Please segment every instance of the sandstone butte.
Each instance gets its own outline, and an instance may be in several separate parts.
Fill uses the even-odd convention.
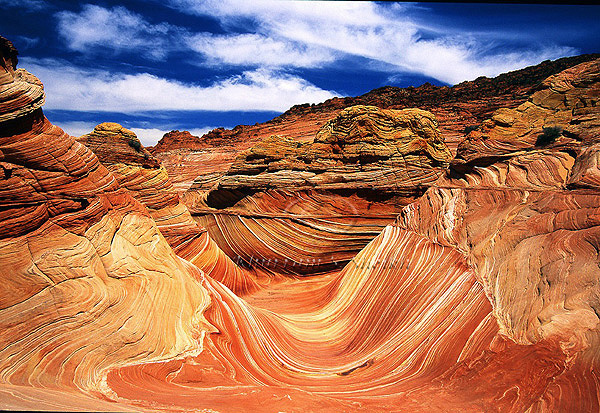
[[[252,125],[239,125],[232,129],[217,128],[200,137],[194,136],[186,131],[174,131],[169,133],[151,150],[163,164],[171,176],[176,191],[181,192],[188,190],[201,169],[205,188],[209,189],[232,164],[238,153],[273,135],[287,136],[297,141],[312,141],[318,129],[347,107],[358,105],[375,106],[386,109],[420,108],[432,112],[436,117],[439,128],[453,156],[456,152],[456,147],[469,129],[477,126],[490,117],[494,111],[500,108],[514,108],[526,101],[539,83],[549,76],[585,61],[600,58],[600,54],[590,54],[543,62],[538,65],[500,75],[494,78],[481,77],[473,81],[466,81],[451,87],[438,87],[427,83],[418,87],[401,88],[388,86],[376,89],[358,97],[333,98],[320,104],[313,105],[305,104],[295,106],[283,114],[269,121]]]
[[[522,104],[495,112],[459,144],[455,156],[449,160],[431,114],[420,111],[388,112],[391,117],[417,114],[433,121],[396,129],[401,148],[408,134],[427,134],[432,147],[419,146],[440,163],[429,166],[438,180],[426,178],[421,197],[399,193],[372,199],[354,189],[346,193],[320,188],[302,189],[256,187],[233,205],[217,212],[194,197],[191,210],[184,205],[161,164],[139,144],[132,132],[110,122],[75,140],[43,117],[43,86],[34,76],[16,68],[16,52],[9,42],[1,38],[0,107],[0,278],[4,286],[0,295],[0,409],[202,411],[312,411],[591,412],[600,410],[600,307],[600,189],[598,185],[600,60],[586,61],[546,78]],[[289,261],[339,242],[353,238],[343,226],[363,227],[362,215],[391,213],[404,203],[394,220],[387,217],[361,236],[371,239],[342,268],[322,269],[309,278],[284,271],[286,262],[271,263],[270,272],[253,272],[255,263],[230,261],[223,271],[234,267],[255,279],[255,289],[237,293],[218,280],[220,270],[201,269],[210,259],[217,260],[242,241],[259,257],[268,250],[255,242],[263,237],[280,240],[277,245]],[[203,232],[200,213],[215,217],[222,237],[213,239],[214,248],[201,253]],[[308,145],[329,145],[341,135],[345,141],[363,126],[312,139]],[[245,221],[255,238],[242,238],[224,217]],[[376,126],[383,111],[363,107],[346,110],[360,113]],[[278,161],[287,175],[290,161],[302,163],[290,145],[290,157]],[[250,161],[244,154],[230,176],[238,175]],[[327,159],[321,146],[314,159]],[[197,245],[192,253],[179,242]],[[350,165],[337,157],[343,170]],[[261,226],[261,216],[273,224]]]

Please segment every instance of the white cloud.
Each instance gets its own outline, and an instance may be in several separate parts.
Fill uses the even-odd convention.
[[[70,49],[81,52],[88,52],[99,46],[107,47],[116,51],[131,50],[143,51],[145,55],[153,59],[164,59],[170,50],[178,42],[172,42],[173,38],[180,35],[179,29],[166,23],[152,24],[140,15],[120,6],[110,9],[95,5],[87,4],[82,6],[82,10],[78,13],[63,11],[56,14],[58,21],[58,31]]]
[[[220,127],[231,129],[233,127],[231,126],[206,126],[208,127],[198,128],[193,128],[188,130],[192,135],[200,137],[212,130],[217,128]]]
[[[204,55],[209,62],[251,66],[257,65],[275,67],[285,66],[298,67],[312,67],[319,66],[334,61],[334,54],[326,48],[271,38],[260,34],[218,35],[207,33],[200,33],[188,37],[187,42],[192,49]]]
[[[225,79],[205,87],[163,78],[146,73],[132,74],[111,73],[103,70],[82,69],[54,59],[39,60],[24,58],[21,62],[21,66],[37,76],[44,83],[46,92],[46,108],[79,111],[109,111],[125,113],[160,110],[269,111],[284,111],[294,104],[305,103],[318,103],[335,96],[334,92],[321,89],[301,78],[274,70],[259,69],[244,72],[240,75]]]
[[[155,128],[128,128],[136,134],[138,138],[141,142],[144,147],[154,146],[163,136],[169,130],[163,130]]]
[[[68,121],[64,122],[51,122],[54,124],[64,130],[68,134],[75,137],[78,137],[82,135],[87,134],[93,131],[97,123],[81,121]]]
[[[195,46],[197,50],[206,53],[212,52],[227,63],[260,62],[259,56],[252,57],[250,50],[265,51],[265,62],[282,63],[285,57],[271,56],[279,50],[285,50],[286,45],[293,45],[297,49],[287,50],[293,57],[296,50],[316,50],[315,64],[329,62],[328,56],[353,55],[388,64],[391,70],[418,73],[452,84],[465,80],[471,80],[482,75],[491,76],[537,63],[543,60],[576,53],[573,48],[549,46],[544,48],[534,48],[522,53],[486,53],[493,33],[482,36],[478,33],[459,33],[418,23],[405,12],[419,6],[394,4],[390,7],[373,2],[324,1],[223,0],[171,0],[171,5],[182,12],[208,15],[218,18],[225,27],[243,18],[252,20],[257,28],[259,36],[251,41],[234,34]],[[237,58],[233,52],[215,50],[219,41],[226,45],[239,49]],[[424,30],[436,35],[424,40],[421,34]]]

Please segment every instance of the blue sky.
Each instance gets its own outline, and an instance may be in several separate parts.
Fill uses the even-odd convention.
[[[105,121],[118,122],[135,131],[145,145],[152,145],[167,131],[174,129],[188,130],[198,135],[217,126],[230,127],[269,120],[295,104],[321,102],[334,96],[356,96],[383,85],[418,86],[427,81],[439,85],[451,85],[480,76],[492,76],[550,59],[600,51],[600,7],[579,5],[481,4],[309,1],[223,0],[140,0],[120,1],[0,0],[0,33],[14,42],[20,52],[20,65],[40,78],[45,85],[47,96],[45,111],[48,118],[71,134],[78,135],[90,131],[95,124]]]

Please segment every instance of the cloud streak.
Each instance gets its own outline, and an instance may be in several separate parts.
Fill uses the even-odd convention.
[[[131,74],[110,73],[109,71],[78,68],[62,61],[51,59],[39,60],[24,58],[20,66],[37,75],[45,85],[47,97],[45,108],[78,111],[100,111],[130,113],[165,110],[183,111],[188,110],[243,111],[284,111],[294,104],[305,103],[317,103],[335,96],[335,92],[321,89],[299,77],[273,70],[259,69],[243,73],[214,83],[206,87],[185,83],[152,75],[147,73]]]
[[[482,76],[494,76],[501,73],[537,63],[543,60],[576,53],[576,49],[554,45],[534,46],[521,53],[490,51],[489,44],[494,42],[494,33],[485,34],[447,30],[448,34],[431,26],[419,23],[406,12],[414,6],[395,4],[391,6],[368,2],[279,1],[259,0],[249,2],[234,0],[171,0],[170,4],[182,12],[211,16],[219,19],[225,27],[238,25],[245,19],[255,25],[258,35],[255,39],[241,38],[236,33],[194,43],[194,49],[198,52],[219,57],[224,62],[235,64],[261,64],[260,51],[266,51],[266,56],[272,56],[263,63],[287,64],[278,54],[288,45],[294,45],[295,49],[287,50],[296,62],[296,66],[303,67],[310,63],[317,65],[336,62],[333,57],[355,56],[386,64],[379,67],[388,67],[390,71],[401,71],[421,74],[452,84]],[[219,45],[239,46],[238,54],[219,51]],[[309,52],[294,53],[302,49]],[[422,33],[428,33],[430,37],[424,37]]]
[[[191,49],[203,55],[210,64],[223,64],[246,66],[284,67],[301,67],[305,68],[322,66],[335,60],[335,56],[329,49],[317,46],[277,39],[263,35],[250,33],[229,35],[216,35],[209,33],[200,33],[195,35],[191,35],[186,38],[186,42]]]
[[[182,30],[172,25],[166,23],[152,24],[141,15],[120,6],[111,8],[107,8],[90,4],[84,4],[80,12],[63,11],[56,13],[58,32],[71,50],[87,53],[93,52],[99,48],[104,49],[111,49],[116,52],[131,51],[143,52],[148,57],[153,60],[164,60],[173,47],[179,43],[177,39],[183,36]]]

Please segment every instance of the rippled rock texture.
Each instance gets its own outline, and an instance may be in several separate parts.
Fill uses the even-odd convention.
[[[600,61],[591,61],[546,79],[528,101],[514,109],[500,110],[469,135],[448,167],[447,149],[439,142],[432,115],[421,110],[399,111],[412,119],[409,126],[394,127],[371,142],[369,131],[381,129],[396,113],[361,107],[358,116],[329,123],[313,142],[316,163],[323,153],[338,155],[339,167],[348,172],[350,157],[389,151],[429,162],[439,180],[422,173],[425,194],[399,210],[406,200],[403,194],[371,199],[355,189],[341,195],[321,188],[261,190],[218,212],[197,201],[191,211],[182,204],[161,164],[139,144],[134,134],[116,124],[102,124],[77,141],[46,120],[41,109],[2,108],[10,117],[0,123],[0,281],[0,409],[203,411],[236,412],[242,411],[587,412],[599,411],[600,215],[597,100],[600,82]],[[283,261],[261,261],[256,289],[236,290],[231,269],[247,275],[252,260],[276,257]],[[9,42],[3,39],[4,85],[9,76],[19,83]],[[311,169],[290,143],[288,155],[273,162],[292,172],[296,164]],[[322,257],[322,262],[299,262],[302,257]],[[242,169],[254,160],[240,157]],[[343,141],[339,152],[326,151]],[[322,263],[342,261],[343,268]]]
[[[203,311],[210,302],[208,293],[201,285],[203,274],[196,268],[176,256],[162,236],[147,210],[126,191],[91,151],[48,121],[40,108],[31,109],[31,99],[22,99],[16,108],[8,98],[18,88],[23,88],[22,78],[33,79],[31,74],[13,71],[17,61],[12,54],[4,54],[10,43],[0,37],[4,67],[0,76],[3,80],[2,98],[4,119],[0,124],[0,280],[3,286],[0,295],[0,384],[3,406],[22,406],[19,394],[26,400],[43,394],[38,401],[43,408],[45,399],[54,408],[93,408],[86,396],[108,391],[104,379],[109,368],[136,362],[162,360],[202,350],[198,339],[205,328]],[[36,96],[42,90],[38,80],[27,82],[34,91],[24,90],[23,96]],[[60,389],[65,395],[62,401],[56,397],[56,391],[43,389]],[[26,391],[23,386],[33,386],[39,390]],[[11,78],[19,85],[12,87]],[[72,395],[77,390],[85,395]]]
[[[334,119],[324,125],[311,142],[301,143],[286,137],[272,136],[240,154],[233,165],[204,198],[200,189],[195,186],[187,193],[186,200],[197,221],[207,228],[211,236],[229,257],[249,268],[261,268],[282,273],[306,275],[340,269],[388,224],[392,222],[403,206],[416,199],[432,183],[442,175],[451,158],[431,113],[417,109],[383,110],[370,106],[356,106],[344,110]]]
[[[358,105],[376,106],[383,109],[418,108],[428,110],[434,114],[449,149],[454,156],[458,144],[470,130],[479,126],[498,108],[515,108],[527,100],[541,81],[550,76],[580,63],[598,58],[598,53],[542,62],[538,65],[503,74],[493,78],[482,77],[449,87],[434,86],[428,83],[418,87],[401,88],[389,86],[376,89],[358,97],[333,98],[317,105],[304,104],[295,106],[281,115],[269,121],[253,125],[239,125],[232,129],[217,128],[201,137],[196,137],[188,133],[175,131],[165,135],[152,151],[168,170],[177,191],[183,192],[191,187],[193,180],[205,182],[205,189],[209,189],[229,168],[238,154],[260,141],[274,135],[285,136],[300,142],[310,142],[321,127],[336,116],[345,108]]]

